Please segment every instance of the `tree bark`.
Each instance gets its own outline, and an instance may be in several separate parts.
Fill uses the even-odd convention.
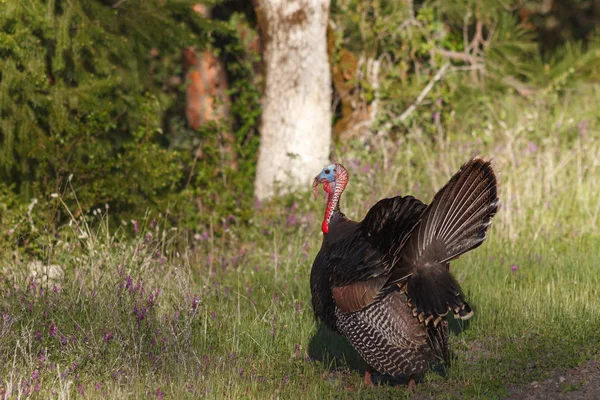
[[[253,0],[264,42],[265,87],[260,128],[261,138],[255,185],[255,196],[260,200],[271,197],[277,193],[285,193],[303,185],[309,185],[313,176],[328,162],[331,142],[331,81],[327,50],[326,32],[330,0]]]

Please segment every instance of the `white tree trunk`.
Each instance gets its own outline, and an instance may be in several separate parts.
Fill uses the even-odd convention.
[[[326,32],[330,0],[255,0],[255,6],[264,42],[265,83],[260,130],[261,139],[255,186],[255,196],[261,200],[273,196],[276,192],[284,193],[304,185],[308,186],[314,177],[328,161],[331,141],[331,81],[327,50]]]

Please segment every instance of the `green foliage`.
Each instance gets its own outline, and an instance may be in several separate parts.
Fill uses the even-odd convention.
[[[0,13],[0,24],[3,28],[0,51],[2,55],[0,89],[2,151],[0,155],[2,180],[15,183],[19,194],[27,200],[36,196],[46,196],[63,188],[67,176],[74,174],[73,184],[78,192],[82,207],[87,210],[100,203],[109,202],[118,209],[140,204],[143,196],[153,198],[158,192],[171,189],[181,173],[177,155],[171,154],[157,145],[161,131],[161,105],[154,94],[156,85],[151,74],[147,74],[145,66],[151,46],[157,46],[167,52],[178,52],[180,47],[198,41],[198,36],[171,15],[181,8],[182,2],[144,2],[144,6],[136,2],[126,2],[116,10],[100,2],[59,2],[9,2]]]
[[[114,216],[124,219],[138,218],[147,210],[172,214],[173,221],[194,227],[200,222],[209,222],[205,211],[194,207],[198,200],[226,213],[239,206],[238,197],[251,197],[250,179],[257,142],[255,128],[260,110],[257,106],[259,94],[257,84],[252,81],[251,59],[246,55],[237,28],[246,18],[238,14],[225,21],[205,19],[191,9],[197,2],[186,0],[150,1],[55,1],[5,1],[0,9],[0,178],[2,184],[2,202],[7,210],[0,218],[1,228],[12,229],[23,216],[18,214],[34,199],[44,204],[52,193],[60,193],[67,203],[85,213],[108,204]],[[233,106],[230,126],[208,127],[194,133],[184,125],[185,79],[181,57],[182,48],[192,46],[201,50],[211,45],[215,38],[228,45],[224,51],[235,60],[231,65]],[[234,131],[236,150],[240,155],[240,177],[222,174],[225,178],[216,180],[210,173],[224,161],[214,155],[214,149],[218,148],[218,138],[225,129]],[[217,182],[226,186],[240,183],[238,192],[226,199],[206,200],[206,184]],[[193,156],[200,145],[209,156],[196,165]],[[49,213],[47,222],[62,223],[65,215]],[[212,187],[210,193],[225,193],[222,187]]]
[[[405,133],[414,129],[424,130],[432,139],[448,132],[453,135],[462,135],[488,123],[480,117],[490,113],[489,107],[509,94],[517,93],[524,97],[533,97],[537,91],[545,91],[557,85],[564,87],[578,79],[587,79],[597,73],[599,43],[595,36],[588,36],[585,43],[570,42],[542,55],[538,42],[544,39],[538,29],[527,18],[534,2],[528,2],[527,6],[515,1],[480,0],[407,2],[399,0],[366,2],[350,0],[337,0],[332,3],[332,17],[334,24],[337,51],[350,50],[363,61],[357,75],[357,87],[369,93],[369,88],[377,87],[372,95],[360,97],[356,100],[371,105],[378,122],[370,125],[371,129],[383,132]],[[417,109],[403,118],[399,118],[422,94]],[[369,70],[374,63],[379,65],[379,75],[374,79]],[[439,80],[433,79],[445,64],[449,67]]]

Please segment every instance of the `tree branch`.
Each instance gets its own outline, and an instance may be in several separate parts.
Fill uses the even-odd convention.
[[[472,56],[469,52],[462,52],[443,49],[433,49],[433,52],[441,55],[448,58],[465,62],[471,64],[476,64],[476,57]]]
[[[112,6],[113,9],[115,9],[119,7],[128,0],[120,0],[118,1],[114,4]]]
[[[449,62],[446,62],[437,72],[434,76],[423,89],[419,95],[413,103],[399,116],[393,119],[384,125],[377,133],[384,135],[388,133],[394,125],[403,122],[411,115],[427,96],[431,91],[437,82],[441,80],[449,69],[451,65]]]

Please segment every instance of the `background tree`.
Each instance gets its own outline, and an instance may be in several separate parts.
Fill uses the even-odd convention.
[[[255,194],[258,199],[270,198],[279,188],[282,192],[308,182],[311,175],[326,163],[329,155],[331,139],[331,81],[327,51],[326,33],[330,0],[254,0],[255,7],[264,45],[265,84],[260,129],[261,139],[255,184]]]

